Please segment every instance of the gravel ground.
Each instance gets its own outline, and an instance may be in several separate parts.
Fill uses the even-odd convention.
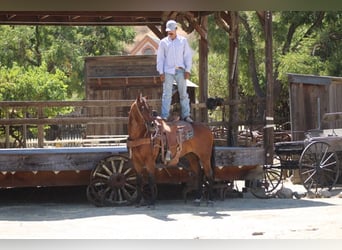
[[[61,190],[42,189],[2,190],[0,194],[2,198],[0,205],[0,238],[5,239],[122,239],[342,239],[342,198],[339,198],[342,189],[334,189],[331,198],[273,199],[259,199],[254,197],[248,192],[243,194],[243,198],[228,198],[223,201],[217,200],[213,207],[207,207],[205,203],[198,207],[193,206],[191,202],[185,203],[180,200],[162,200],[158,202],[154,210],[144,207],[95,207],[86,200],[84,193],[84,188],[65,188]],[[291,188],[303,189],[296,185]]]

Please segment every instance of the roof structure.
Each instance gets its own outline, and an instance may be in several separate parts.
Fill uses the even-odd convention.
[[[164,13],[160,11],[0,11],[0,24],[21,25],[68,25],[161,25]]]
[[[165,24],[167,20],[174,19],[181,23],[182,27],[187,33],[191,33],[195,29],[201,32],[199,23],[202,17],[209,15],[212,12],[204,11],[189,11],[185,12],[169,11],[0,11],[0,25],[72,25],[79,26],[84,25],[89,26],[93,25],[134,26],[147,26],[160,39],[165,36]]]
[[[150,36],[147,33],[141,41],[137,42],[135,46],[131,51],[130,54],[133,55],[154,54],[156,54],[157,48],[158,50],[158,45],[160,41],[158,38]]]

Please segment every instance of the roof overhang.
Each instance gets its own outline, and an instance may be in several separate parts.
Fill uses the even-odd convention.
[[[72,25],[76,26],[81,25],[129,25],[133,26],[146,25],[162,25],[167,20],[173,17],[178,12],[170,11],[0,11],[0,25],[67,25]],[[195,18],[206,15],[209,13],[201,11],[190,11],[191,15]]]

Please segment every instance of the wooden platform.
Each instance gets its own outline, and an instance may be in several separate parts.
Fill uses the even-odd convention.
[[[126,146],[117,146],[109,147],[65,147],[31,148],[20,148],[0,149],[0,187],[7,188],[7,187],[56,186],[87,185],[90,179],[90,173],[102,159],[114,155],[123,155],[128,157],[128,151]],[[264,165],[264,152],[262,148],[242,147],[216,147],[215,151],[216,167],[215,171],[220,180],[232,180],[242,178],[252,169],[259,165]],[[180,183],[190,178],[189,172],[183,165],[181,169],[176,167],[170,168],[166,167],[161,169],[157,169],[157,177],[163,183]]]
[[[41,148],[24,148],[0,149],[0,171],[3,172],[28,171],[75,171],[89,170],[93,169],[100,160],[110,155],[127,153],[127,149],[126,146],[118,146],[114,147],[85,147]]]

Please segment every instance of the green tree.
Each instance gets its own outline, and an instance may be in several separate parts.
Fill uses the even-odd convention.
[[[7,101],[14,101],[19,100],[26,101],[33,100],[37,101],[50,100],[65,100],[67,97],[67,90],[68,86],[66,82],[67,77],[63,71],[58,70],[54,73],[48,73],[46,64],[42,64],[41,66],[37,67],[32,66],[27,68],[21,67],[14,63],[11,68],[3,67],[0,68],[0,100]]]
[[[69,86],[68,91],[68,97],[75,95],[80,99],[84,97],[84,90],[83,79],[84,57],[98,55],[118,55],[122,54],[126,43],[132,43],[136,34],[132,28],[108,26],[0,26],[0,32],[2,36],[0,39],[0,66],[10,68],[15,64],[26,68],[30,66],[40,66],[45,62],[48,73],[54,73],[60,70],[67,76],[66,82]]]
[[[288,95],[288,86],[287,73],[315,74],[320,75],[331,75],[338,76],[342,74],[341,51],[342,28],[341,17],[341,12],[305,11],[284,11],[280,12],[273,12],[273,65],[275,84],[274,83],[275,104],[276,108],[275,115],[278,116],[285,113],[289,114]],[[265,97],[266,82],[265,71],[265,48],[264,21],[262,16],[262,12],[248,11],[242,11],[238,13],[240,18],[239,35],[239,60],[238,64],[239,74],[239,92],[242,98],[249,96]],[[213,18],[209,18],[209,48],[211,54],[218,53],[225,62],[228,58],[228,46],[226,36],[218,26]],[[218,88],[223,92],[225,97],[228,88],[226,80],[226,87]],[[227,74],[228,67],[222,67],[222,74]],[[209,64],[212,64],[212,62],[209,55]],[[213,72],[215,72],[215,68],[210,68]]]

